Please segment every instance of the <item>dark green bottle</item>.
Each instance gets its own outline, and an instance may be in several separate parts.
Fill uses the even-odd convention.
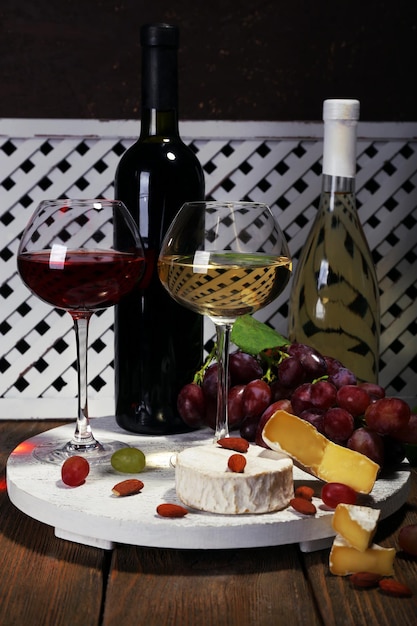
[[[138,293],[132,294],[115,308],[115,375],[116,421],[125,430],[145,434],[167,434],[187,430],[176,409],[176,398],[181,387],[192,380],[193,374],[201,364],[203,349],[203,317],[177,304],[166,292],[159,281],[156,265],[162,239],[173,218],[184,202],[204,199],[204,174],[195,154],[180,138],[178,124],[177,56],[179,37],[178,27],[166,24],[144,25],[141,30],[142,60],[141,129],[139,139],[123,155],[118,166],[115,179],[115,197],[125,203],[138,225],[146,252],[147,268]]]

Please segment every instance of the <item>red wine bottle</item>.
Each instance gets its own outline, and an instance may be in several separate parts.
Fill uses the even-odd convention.
[[[115,197],[124,202],[138,225],[144,245],[147,265],[139,291],[127,297],[115,308],[115,375],[116,421],[124,430],[146,434],[168,434],[187,430],[176,409],[177,395],[183,385],[192,381],[193,375],[201,364],[203,352],[203,317],[177,304],[162,287],[157,272],[157,260],[162,240],[169,225],[184,202],[204,199],[204,173],[193,150],[181,140],[178,124],[178,96],[177,61],[179,34],[177,26],[165,24],[151,24],[141,27],[142,62],[141,125],[139,138],[121,157],[115,176]]]

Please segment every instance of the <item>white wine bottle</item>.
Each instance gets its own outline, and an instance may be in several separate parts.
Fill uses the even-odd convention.
[[[322,188],[318,212],[300,256],[294,276],[290,300],[289,323],[288,335],[291,341],[308,344],[323,354],[337,359],[354,373],[359,381],[377,382],[378,372],[380,324],[379,317],[379,292],[373,259],[357,213],[355,191],[357,122],[359,118],[359,101],[347,99],[324,100],[323,110],[324,130]]]

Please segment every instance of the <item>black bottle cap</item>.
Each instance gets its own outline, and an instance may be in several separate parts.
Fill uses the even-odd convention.
[[[144,46],[162,46],[178,48],[179,42],[179,30],[177,26],[164,23],[157,23],[153,24],[146,24],[141,27],[140,37],[141,45]]]

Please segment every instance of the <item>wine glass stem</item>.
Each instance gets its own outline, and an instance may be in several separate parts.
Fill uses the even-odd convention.
[[[78,391],[78,409],[76,426],[72,441],[75,445],[83,445],[90,446],[95,442],[89,421],[87,386],[88,382],[87,375],[87,359],[88,337],[89,323],[92,313],[86,313],[82,315],[72,315],[76,337],[77,361]]]
[[[229,353],[230,335],[232,323],[216,323],[217,356],[218,374],[217,397],[217,406],[216,421],[215,440],[229,436],[228,419],[228,406],[227,402],[229,386]]]

